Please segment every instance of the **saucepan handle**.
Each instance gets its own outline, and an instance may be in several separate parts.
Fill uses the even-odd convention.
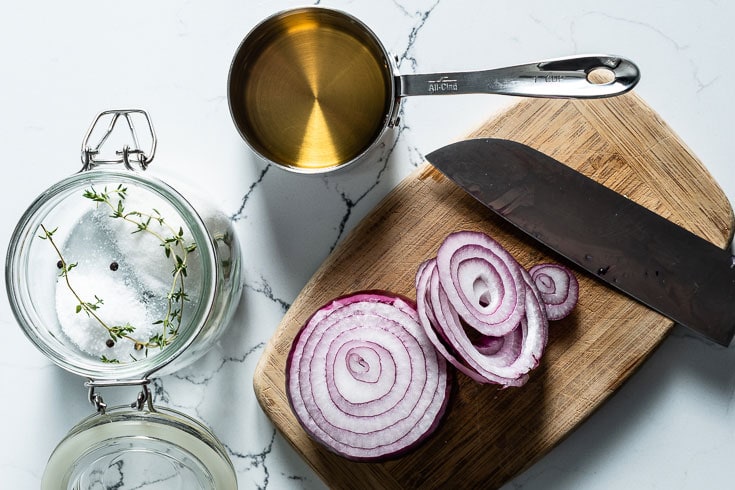
[[[629,60],[618,56],[606,55],[580,55],[482,71],[427,74],[415,74],[399,75],[400,96],[465,94],[478,93],[551,98],[601,98],[619,95],[631,90],[640,80],[640,72],[637,66]]]

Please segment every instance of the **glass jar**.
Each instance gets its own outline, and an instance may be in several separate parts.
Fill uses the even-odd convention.
[[[141,110],[102,111],[87,132],[82,147],[83,170],[57,182],[36,198],[19,220],[9,244],[6,260],[6,285],[11,308],[24,333],[41,352],[62,368],[87,379],[88,398],[98,413],[76,425],[51,455],[42,482],[42,489],[147,488],[236,489],[236,476],[225,448],[205,426],[181,413],[154,406],[149,386],[151,376],[172,373],[195,361],[214,345],[230,322],[242,292],[240,246],[229,219],[192,193],[185,196],[163,181],[144,173],[155,153],[156,139],[148,114]],[[108,409],[96,388],[138,385],[142,390],[133,406]],[[120,136],[118,121],[126,121],[126,134],[131,141],[110,157],[103,154],[102,146]],[[135,129],[136,121],[146,123],[151,147],[143,152]],[[110,120],[95,147],[88,144],[104,120]]]
[[[11,238],[6,263],[6,283],[12,311],[27,337],[49,358],[64,369],[93,380],[131,380],[172,373],[202,356],[219,338],[231,318],[240,296],[240,248],[230,220],[204,203],[199,203],[200,214],[193,204],[168,184],[133,169],[129,149],[122,165],[94,162],[86,140],[84,147],[87,153],[84,169],[53,185],[35,200],[21,218]],[[130,111],[108,111],[100,116],[127,117]],[[145,168],[152,158],[137,151],[138,158]]]
[[[65,488],[82,490],[102,488],[129,489],[150,489],[169,488],[197,490],[233,490],[237,488],[235,471],[224,447],[206,427],[182,413],[167,408],[154,411],[139,411],[129,407],[116,407],[104,413],[88,417],[75,426],[56,448],[49,459],[41,484],[42,490]]]

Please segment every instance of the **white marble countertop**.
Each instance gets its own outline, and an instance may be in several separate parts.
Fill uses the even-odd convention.
[[[226,82],[230,60],[241,39],[259,20],[281,9],[304,4],[286,1],[141,1],[114,2],[33,0],[5,5],[0,20],[0,50],[3,59],[0,124],[4,168],[0,238],[4,252],[17,219],[39,193],[56,181],[78,170],[80,141],[97,111],[114,108],[142,108],[150,113],[160,141],[152,170],[174,171],[194,180],[233,220],[243,246],[245,290],[234,323],[220,344],[191,368],[155,381],[156,402],[192,414],[208,424],[225,444],[236,467],[241,488],[319,488],[323,485],[275,430],[257,404],[251,387],[255,364],[287,308],[334,245],[432,150],[458,139],[513,101],[502,95],[408,98],[403,105],[403,128],[387,161],[364,163],[337,177],[307,178],[274,168],[257,159],[237,135],[228,112]],[[636,91],[669,123],[712,173],[731,201],[735,203],[735,172],[731,157],[733,98],[727,83],[735,78],[734,3],[714,0],[588,2],[580,0],[541,1],[409,0],[333,1],[316,3],[346,10],[365,21],[400,59],[400,72],[458,71],[496,67],[579,53],[606,52],[635,59],[644,75]],[[731,488],[735,479],[735,351],[710,344],[678,327],[657,351],[601,409],[545,457],[505,486],[509,489]],[[4,299],[0,304],[0,323],[5,349],[0,360],[1,417],[0,478],[3,488],[37,488],[49,454],[69,429],[91,411],[81,379],[56,367],[26,340]]]

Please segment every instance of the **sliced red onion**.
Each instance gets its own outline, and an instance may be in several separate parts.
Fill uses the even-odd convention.
[[[442,281],[442,286],[450,303],[464,321],[481,333],[490,336],[503,336],[517,327],[523,315],[525,288],[521,273],[521,267],[509,253],[497,242],[485,234],[471,231],[462,231],[449,234],[437,251],[437,268]]]
[[[542,307],[530,288],[524,288],[524,316],[514,330],[496,340],[498,343],[502,338],[502,345],[493,353],[486,353],[483,343],[478,345],[470,339],[471,327],[465,324],[447,299],[444,289],[440,286],[432,289],[431,293],[437,319],[454,350],[469,368],[475,371],[487,382],[500,384],[504,386],[520,386],[527,381],[529,372],[537,366],[546,343],[548,326]],[[435,284],[439,285],[440,279]]]
[[[461,232],[450,235],[438,250],[445,253],[442,270],[442,256],[438,253],[437,258],[426,261],[418,268],[416,281],[419,318],[429,338],[441,354],[460,371],[477,381],[508,386],[520,386],[527,381],[529,372],[538,365],[548,340],[548,317],[541,293],[535,285],[529,273],[524,269],[496,242],[483,234],[475,232]],[[513,328],[502,334],[487,334],[497,328],[498,323],[478,327],[476,322],[483,318],[495,322],[494,313],[505,307],[504,320],[518,319]],[[475,299],[475,309],[468,308],[468,299]],[[499,306],[506,299],[509,304]],[[454,291],[454,300],[449,294]]]
[[[434,315],[434,309],[431,302],[430,287],[429,281],[433,278],[436,265],[435,258],[423,263],[418,270],[417,281],[417,308],[421,325],[423,326],[426,334],[429,339],[442,356],[460,371],[476,381],[486,383],[488,381],[474,370],[466,366],[457,356],[440,327],[440,324]],[[437,328],[430,328],[434,326]]]
[[[451,385],[445,360],[432,345],[420,324],[417,310],[410,300],[385,292],[360,292],[333,301],[316,311],[301,330],[294,341],[287,360],[286,383],[289,402],[298,420],[310,436],[334,452],[352,460],[376,461],[399,455],[413,448],[435,430],[446,407]]]
[[[569,315],[572,311],[578,301],[579,289],[578,281],[572,272],[566,267],[556,264],[540,264],[532,267],[529,271],[533,281],[540,293],[541,298],[545,306],[546,312],[549,320],[559,320]]]

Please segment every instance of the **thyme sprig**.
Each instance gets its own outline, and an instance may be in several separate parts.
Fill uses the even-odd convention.
[[[167,306],[165,316],[152,324],[161,326],[161,332],[151,336],[146,340],[137,339],[133,335],[137,328],[127,323],[123,325],[109,325],[97,314],[105,301],[96,295],[94,301],[85,301],[74,289],[69,278],[69,273],[78,263],[68,263],[52,237],[57,229],[50,230],[41,224],[42,233],[39,237],[50,242],[59,259],[60,276],[64,278],[66,285],[77,301],[75,308],[77,313],[84,312],[105,328],[109,336],[107,344],[110,348],[119,340],[127,340],[133,342],[136,351],[143,351],[147,357],[149,349],[156,348],[162,349],[173,341],[178,334],[181,326],[185,302],[190,301],[184,289],[187,275],[187,263],[189,254],[196,250],[196,243],[186,243],[182,226],[176,229],[167,222],[158,210],[154,209],[149,213],[126,209],[127,188],[122,185],[112,189],[105,188],[99,193],[93,187],[84,191],[83,196],[100,205],[107,206],[110,211],[109,218],[120,219],[134,226],[132,233],[147,233],[156,238],[163,249],[166,259],[172,261],[172,283],[166,295]],[[119,360],[102,355],[100,361],[107,363],[119,363]],[[158,224],[160,229],[152,229],[151,224]],[[137,360],[135,356],[130,355],[133,360]]]

